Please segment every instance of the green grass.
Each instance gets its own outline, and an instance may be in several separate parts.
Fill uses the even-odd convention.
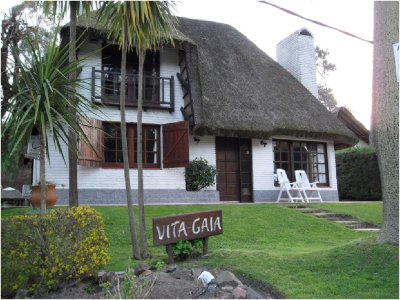
[[[223,211],[224,234],[210,238],[209,243],[210,256],[204,260],[195,260],[185,263],[192,265],[204,265],[211,268],[225,268],[269,284],[286,297],[291,298],[398,298],[398,248],[390,245],[380,245],[375,242],[377,234],[371,233],[356,232],[331,222],[301,213],[283,206],[269,205],[216,205],[211,206],[154,206],[146,207],[146,216],[149,250],[152,257],[147,263],[152,264],[158,261],[166,261],[165,247],[152,247],[151,219],[155,217],[207,210],[219,209]],[[126,207],[95,207],[104,218],[107,234],[110,241],[111,260],[106,269],[116,271],[125,269],[128,263],[136,264],[130,260],[131,252],[130,239]],[[370,210],[370,204],[358,204],[357,211]],[[24,211],[8,210],[2,212],[3,216],[16,214]],[[376,210],[380,210],[380,206],[374,206]]]
[[[368,203],[329,203],[313,204],[310,206],[317,208],[335,213],[341,214],[345,214],[353,216],[361,221],[379,226],[383,225],[382,224],[383,218],[383,207],[382,202],[372,202]]]

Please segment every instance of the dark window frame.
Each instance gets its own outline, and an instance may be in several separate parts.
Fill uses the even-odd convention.
[[[102,77],[110,76],[110,80],[104,79],[104,83],[101,88],[102,102],[105,105],[119,105],[119,85],[122,79],[120,74],[121,70],[121,52],[118,45],[104,43],[101,56],[102,60],[101,70],[103,71]],[[156,103],[160,103],[160,75],[161,59],[160,50],[154,51],[146,51],[143,69],[143,81],[144,87],[143,92],[144,102],[154,101]],[[137,106],[138,82],[138,58],[135,47],[131,52],[127,53],[126,72],[127,72],[126,93],[126,106]],[[153,95],[154,99],[147,99],[148,91],[150,89],[156,93]],[[119,79],[114,79],[115,77]]]
[[[143,168],[150,169],[161,169],[161,130],[160,125],[154,124],[143,124]],[[137,168],[137,164],[136,149],[135,145],[136,137],[135,139],[137,124],[132,123],[128,123],[127,126],[128,148],[129,164],[129,168]],[[106,130],[106,126],[115,126],[115,128],[120,128],[120,122],[103,122],[103,129],[105,133],[104,139],[103,160],[102,166],[105,168],[123,168],[123,162],[107,162],[106,147],[107,139],[111,139],[107,135]],[[156,142],[157,147],[157,151],[147,151],[147,142],[150,141],[147,137],[147,129],[151,129],[149,128],[156,129],[156,138],[151,140]],[[147,153],[156,153],[157,157],[157,163],[147,163]],[[116,150],[114,151],[119,152],[122,156],[122,144],[121,146],[121,150],[118,149],[118,141],[115,144]],[[120,129],[119,130],[119,137],[117,134],[116,139],[120,138]]]
[[[294,170],[305,170],[310,181],[311,182],[318,181],[319,174],[326,176],[326,182],[316,184],[320,187],[330,187],[329,169],[329,165],[327,151],[327,144],[328,143],[324,142],[297,140],[273,139],[274,174],[277,168],[281,168],[285,169],[288,177],[291,182],[295,181]],[[311,165],[313,164],[308,161],[308,157],[304,161],[304,154],[308,152],[303,146],[304,145],[311,150],[314,145],[316,150],[316,156],[317,161],[313,163],[317,164],[317,172],[311,172]],[[275,149],[275,142],[283,143],[287,143],[287,151],[278,151],[279,155],[276,154]],[[324,165],[325,172],[319,172],[318,165]],[[299,150],[294,150],[294,146],[295,142],[300,144]],[[318,151],[318,145],[323,145],[323,153]],[[324,154],[323,158],[324,162],[319,162],[319,155],[321,155]],[[279,186],[277,182],[275,182],[275,186]],[[279,157],[279,161],[275,159]],[[295,159],[295,155],[297,156]],[[296,158],[300,157],[300,159]]]

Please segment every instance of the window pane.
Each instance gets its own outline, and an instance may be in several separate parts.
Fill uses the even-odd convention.
[[[146,142],[146,151],[151,151],[156,152],[157,150],[157,142],[155,141],[150,141],[152,140]]]
[[[296,162],[301,161],[301,153],[299,152],[294,152],[294,161]]]
[[[284,161],[288,161],[289,159],[289,157],[288,152],[282,152],[281,155],[281,160]]]
[[[301,160],[303,161],[307,161],[308,155],[306,152],[302,152],[301,155]]]
[[[318,164],[318,173],[326,173],[325,169],[325,165],[323,164]]]
[[[302,168],[302,164],[300,163],[294,163],[294,170],[301,170]]]
[[[325,152],[324,149],[324,145],[323,144],[319,144],[317,145],[318,153],[324,153]]]
[[[297,142],[293,142],[293,151],[301,151],[301,143]]]
[[[275,152],[274,155],[274,157],[275,161],[279,161],[280,159],[280,153],[279,152]]]
[[[326,176],[325,174],[319,174],[318,179],[319,182],[322,183],[327,183]]]
[[[121,163],[123,163],[123,159],[122,150],[120,151],[116,151],[116,157],[117,155],[116,162]]]
[[[307,145],[309,153],[310,152],[316,152],[316,144],[314,143],[308,143]]]
[[[147,152],[146,157],[146,163],[149,164],[156,164],[158,163],[157,158],[157,153],[151,152]]]
[[[116,161],[115,152],[113,151],[106,151],[105,150],[104,155],[105,162],[114,162]]]
[[[150,139],[154,140],[158,138],[157,135],[157,129],[155,128],[147,128],[145,129],[146,133],[146,139]]]
[[[323,154],[318,154],[318,162],[321,163],[325,163],[325,155]]]

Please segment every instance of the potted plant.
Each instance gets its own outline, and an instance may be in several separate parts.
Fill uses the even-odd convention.
[[[56,203],[57,199],[56,186],[55,184],[50,182],[46,182],[46,195],[45,193],[46,208],[53,208]],[[31,194],[29,200],[29,201],[34,208],[40,208],[41,194],[41,186],[39,182],[37,185],[32,185],[31,188]]]

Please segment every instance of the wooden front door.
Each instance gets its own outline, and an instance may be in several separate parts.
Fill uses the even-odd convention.
[[[250,140],[244,139],[221,137],[216,137],[216,161],[218,174],[217,175],[217,190],[220,192],[220,201],[235,201],[248,202],[252,201],[252,188],[251,179],[252,175],[251,164],[251,147]]]

